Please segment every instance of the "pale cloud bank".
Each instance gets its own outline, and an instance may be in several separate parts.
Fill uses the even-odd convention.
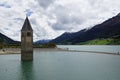
[[[107,19],[112,17],[116,15],[120,12],[120,1],[118,0],[77,0],[68,0],[70,1],[64,0],[0,0],[0,32],[6,35],[15,40],[20,40],[20,32],[26,16],[26,13],[29,18],[34,32],[34,41],[42,39],[51,39],[56,37],[60,35],[65,32],[75,32],[85,28],[89,28],[94,26],[95,25],[100,23]]]

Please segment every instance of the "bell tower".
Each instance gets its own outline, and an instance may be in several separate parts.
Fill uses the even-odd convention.
[[[24,61],[32,61],[33,59],[33,30],[29,21],[28,17],[26,17],[26,18],[21,31],[21,60]]]

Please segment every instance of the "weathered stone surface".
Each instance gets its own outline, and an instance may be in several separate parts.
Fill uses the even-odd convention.
[[[26,19],[22,28],[21,33],[21,60],[24,61],[32,61],[33,59],[33,31],[28,18],[26,16]]]

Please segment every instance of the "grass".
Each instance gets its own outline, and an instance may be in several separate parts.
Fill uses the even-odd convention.
[[[80,45],[120,45],[120,40],[118,39],[109,38],[105,39],[96,39],[84,42],[78,43]]]

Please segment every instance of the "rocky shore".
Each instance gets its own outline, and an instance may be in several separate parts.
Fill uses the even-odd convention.
[[[11,54],[20,54],[21,49],[19,48],[3,48],[5,49],[0,49],[0,55]]]
[[[19,48],[3,48],[5,49],[0,49],[0,55],[13,54],[20,54],[21,53],[21,49]],[[34,48],[34,50],[47,51],[66,51],[66,49],[56,48]]]

